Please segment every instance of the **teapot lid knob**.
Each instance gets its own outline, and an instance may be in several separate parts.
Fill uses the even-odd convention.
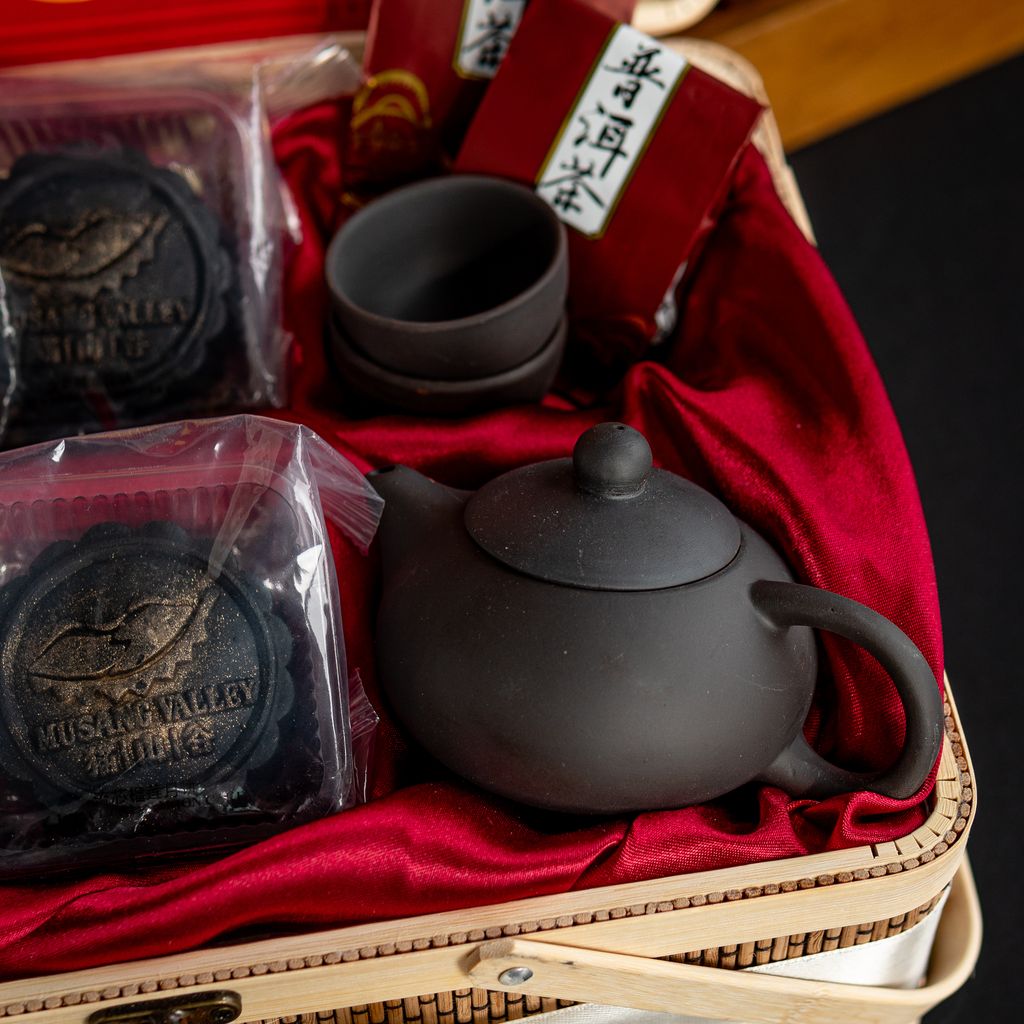
[[[469,534],[484,552],[506,565],[535,579],[587,589],[649,591],[679,586],[707,578],[728,565],[740,549],[742,537],[738,522],[719,500],[695,484],[664,469],[654,467],[650,446],[642,434],[625,424],[610,422],[591,427],[577,440],[571,458],[557,458],[511,470],[490,481],[468,500],[463,518]]]
[[[622,423],[605,422],[588,429],[577,440],[573,453],[573,467],[576,483],[580,490],[599,497],[620,498],[635,496],[643,490],[653,463],[652,453],[648,442],[640,432]]]

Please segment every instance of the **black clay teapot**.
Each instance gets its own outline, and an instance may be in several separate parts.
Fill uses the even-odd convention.
[[[379,675],[394,711],[422,746],[457,773],[488,790],[543,809],[602,814],[682,806],[712,799],[752,780],[778,785],[794,796],[822,797],[864,787],[895,798],[909,798],[921,786],[938,756],[943,717],[937,681],[916,646],[893,623],[861,604],[814,587],[796,584],[775,550],[707,491],[653,464],[644,436],[623,424],[603,423],[582,434],[570,458],[542,462],[503,474],[473,494],[444,487],[405,467],[389,467],[370,476],[386,503],[380,533],[384,577],[376,641]],[[880,775],[853,774],[826,761],[811,749],[801,733],[817,677],[815,637],[809,626],[831,631],[863,645],[892,675],[906,711],[906,741],[896,764]]]

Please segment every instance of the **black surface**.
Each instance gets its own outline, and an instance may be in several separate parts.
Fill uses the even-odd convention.
[[[374,415],[388,409],[404,410],[428,416],[460,416],[501,406],[537,401],[549,390],[562,362],[567,340],[567,318],[563,315],[554,331],[539,351],[524,362],[501,372],[471,379],[442,380],[411,376],[388,368],[368,358],[344,332],[336,316],[332,317],[325,339],[326,356],[341,391],[345,412],[356,415]]]
[[[975,978],[926,1018],[930,1024],[1018,1019],[1018,952],[1024,929],[1024,852],[1020,822],[1024,747],[1024,694],[1020,668],[1023,556],[1020,524],[1024,521],[1024,263],[1020,252],[1024,228],[1024,122],[1019,113],[1024,90],[1024,59],[1019,57],[794,155],[793,164],[823,252],[859,320],[888,387],[916,469],[935,554],[946,644],[946,659],[978,777],[979,814],[969,848],[985,915],[985,941]]]
[[[514,469],[488,482],[468,503],[465,519],[467,529],[478,545],[501,563],[540,580],[590,589],[641,591],[684,585],[705,579],[727,566],[738,554],[742,538],[737,520],[719,500],[697,485],[663,469],[652,469],[652,452],[643,434],[621,423],[605,422],[584,431],[575,444],[573,457],[545,461]]]
[[[478,175],[456,175],[425,180],[393,192],[367,205],[344,224],[329,246],[326,257],[326,274],[337,322],[354,347],[375,365],[410,377],[443,382],[475,380],[511,371],[534,358],[557,328],[566,304],[568,269],[566,230],[548,204],[526,187],[502,179]]]
[[[758,778],[794,795],[822,798],[863,788],[897,799],[909,799],[921,788],[940,754],[943,731],[943,707],[932,670],[918,648],[901,629],[873,609],[835,593],[814,586],[766,581],[755,582],[749,593],[754,604],[766,619],[779,627],[810,626],[851,640],[873,655],[893,680],[903,705],[906,718],[906,736],[900,758],[885,771],[871,775],[850,772],[824,760],[798,731],[791,746]]]
[[[378,536],[383,570],[376,633],[377,677],[394,714],[421,747],[455,773],[486,790],[531,806],[570,814],[607,815],[704,803],[754,779],[793,742],[810,707],[818,667],[814,637],[807,627],[771,629],[750,603],[751,586],[757,581],[792,579],[782,558],[752,529],[741,525],[741,552],[719,574],[687,585],[646,591],[591,589],[541,581],[502,565],[473,541],[464,522],[466,492],[450,490],[401,465],[369,477],[386,502]]]
[[[286,684],[285,663],[277,648],[288,643],[285,626],[273,626],[271,613],[255,585],[223,569],[215,580],[208,572],[209,546],[168,523],[155,522],[138,531],[114,522],[94,527],[77,542],[58,542],[43,551],[28,571],[3,590],[3,663],[2,724],[10,738],[3,755],[14,773],[35,777],[51,807],[88,796],[135,808],[149,797],[204,787],[213,780],[238,775],[271,720],[276,695]]]
[[[95,871],[124,860],[252,841],[333,809],[345,746],[323,744],[313,703],[310,646],[286,597],[276,598],[229,555],[211,575],[211,538],[156,519],[133,528],[118,522],[97,523],[75,540],[55,541],[0,590],[0,878],[38,877],[43,872]]]
[[[111,401],[151,404],[161,398],[171,383],[191,377],[205,360],[207,348],[222,331],[225,321],[224,294],[230,283],[229,258],[220,245],[221,227],[179,174],[155,166],[139,153],[117,150],[107,153],[84,150],[61,153],[32,153],[19,159],[0,188],[0,265],[5,276],[9,314],[19,338],[19,366],[27,404],[41,397],[77,395],[84,389],[95,389]]]

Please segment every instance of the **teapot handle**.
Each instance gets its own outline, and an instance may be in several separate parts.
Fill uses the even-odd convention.
[[[878,773],[855,773],[831,764],[810,748],[800,730],[788,748],[758,777],[758,781],[776,785],[796,797],[822,798],[864,788],[895,799],[908,799],[918,791],[927,778],[938,757],[942,740],[944,715],[939,689],[929,664],[909,637],[888,619],[863,604],[816,587],[787,582],[759,580],[751,586],[751,598],[758,611],[779,629],[800,625],[826,630],[853,641],[873,655],[892,677],[903,705],[906,719],[906,735],[901,755],[888,770]]]

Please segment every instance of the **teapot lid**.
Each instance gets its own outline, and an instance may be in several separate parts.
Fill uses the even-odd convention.
[[[507,472],[484,486],[468,501],[464,520],[470,535],[487,553],[516,570],[542,580],[589,589],[640,591],[678,586],[704,579],[728,565],[739,551],[741,536],[738,522],[721,502],[697,485],[670,472],[652,467],[651,449],[641,433],[622,423],[601,423],[581,434],[571,458],[550,460]]]

